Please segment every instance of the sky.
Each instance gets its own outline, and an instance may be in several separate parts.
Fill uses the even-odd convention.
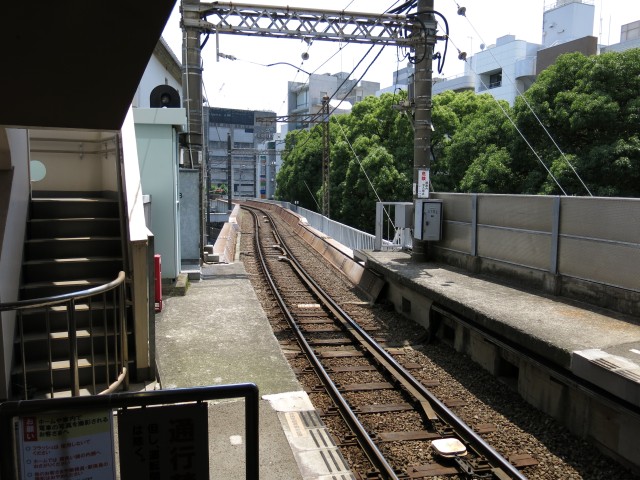
[[[277,62],[287,62],[306,71],[321,74],[345,71],[350,72],[367,52],[369,46],[316,41],[309,45],[300,40],[256,38],[236,35],[219,35],[217,48],[216,37],[212,35],[202,51],[203,63],[204,95],[210,106],[254,110],[270,110],[279,115],[287,115],[287,81],[305,82],[308,78],[306,74],[289,65],[265,66]],[[463,73],[465,63],[458,59],[458,50],[466,52],[469,56],[479,51],[482,44],[494,44],[497,38],[512,33],[517,39],[537,43],[542,42],[542,21],[544,8],[556,4],[556,0],[434,0],[435,9],[447,18],[450,30],[450,43],[442,73],[438,74],[434,69],[434,76],[448,77]],[[619,42],[621,25],[640,20],[640,0],[587,0],[595,5],[594,35],[605,45]],[[387,47],[362,79],[381,83],[381,88],[391,86],[395,70],[406,66],[407,62],[396,48]],[[322,0],[322,9],[380,14],[393,6],[401,5],[405,0]],[[180,27],[179,0],[163,32],[163,37],[181,61],[182,35]],[[255,5],[288,5],[292,7],[318,8],[317,0],[258,0]],[[351,78],[359,78],[379,50],[377,46],[355,71]],[[216,48],[223,54],[235,56],[238,60],[221,59],[216,63]],[[466,8],[466,17],[457,15],[458,6]],[[435,49],[443,54],[444,42],[438,42]],[[303,61],[302,56],[306,51],[308,59]],[[245,4],[255,4],[245,0]]]

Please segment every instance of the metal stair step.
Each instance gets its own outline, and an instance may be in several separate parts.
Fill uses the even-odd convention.
[[[53,197],[33,198],[31,205],[31,218],[81,217],[91,214],[107,217],[117,217],[119,214],[119,205],[117,200],[98,197],[70,197],[51,198]]]
[[[107,364],[106,357],[99,355],[95,355],[93,365],[90,357],[78,357],[78,367],[79,369],[103,366]],[[27,362],[27,373],[41,372],[45,372],[49,370],[49,362],[44,361]],[[56,360],[51,363],[53,371],[61,371],[70,369],[70,364],[69,360]],[[12,374],[17,375],[22,374],[22,366],[14,366],[12,370]],[[113,358],[110,358],[109,364],[113,364]]]
[[[40,332],[28,333],[23,336],[25,343],[32,342],[45,341],[49,339],[53,341],[60,340],[68,340],[68,331],[64,330],[65,331],[53,331],[48,334],[45,332]],[[90,338],[92,332],[88,329],[82,328],[75,331],[78,339]],[[95,327],[93,330],[93,337],[100,337],[105,335],[105,331],[104,327]],[[15,343],[20,344],[20,338],[16,336]],[[113,330],[109,330],[108,335],[112,335],[114,334]]]
[[[41,265],[49,263],[81,263],[100,262],[119,261],[123,259],[120,257],[112,257],[106,256],[100,257],[98,256],[96,257],[56,258],[52,258],[33,260],[28,260],[24,262],[23,261],[23,265]]]
[[[76,237],[59,237],[28,239],[25,243],[25,258],[27,261],[36,260],[42,260],[50,258],[98,257],[102,256],[113,257],[121,257],[121,238],[118,236],[78,236]]]

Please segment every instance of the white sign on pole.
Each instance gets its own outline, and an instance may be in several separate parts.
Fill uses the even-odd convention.
[[[46,414],[19,417],[18,426],[18,437],[20,457],[20,471],[22,480],[52,480],[56,479],[83,480],[111,480],[115,478],[113,430],[113,419],[112,410],[95,412]]]
[[[429,191],[430,173],[430,169],[422,169],[418,171],[418,185],[417,198],[429,198]]]

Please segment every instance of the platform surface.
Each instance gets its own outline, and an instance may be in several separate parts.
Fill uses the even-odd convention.
[[[163,311],[156,315],[156,353],[159,381],[162,389],[254,382],[260,390],[260,479],[269,480],[295,479],[320,480],[331,478],[346,480],[353,478],[345,465],[335,461],[331,471],[323,459],[328,455],[341,460],[339,449],[331,442],[315,443],[312,438],[327,438],[324,427],[285,359],[242,263],[203,265],[201,280],[191,283],[185,296],[165,297]],[[245,479],[244,444],[244,401],[209,402],[209,439],[211,479],[234,480]]]

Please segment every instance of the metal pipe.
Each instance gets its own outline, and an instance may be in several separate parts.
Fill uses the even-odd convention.
[[[118,289],[119,297],[118,308],[120,313],[121,333],[121,353],[122,357],[121,366],[121,371],[125,372],[124,383],[124,389],[128,391],[129,387],[128,360],[129,360],[128,353],[128,342],[127,317],[125,303],[125,287],[122,283]]]

